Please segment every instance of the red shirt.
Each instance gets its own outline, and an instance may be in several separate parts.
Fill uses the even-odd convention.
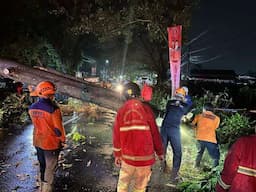
[[[229,151],[225,160],[224,167],[219,180],[216,187],[216,192],[222,192],[226,191],[233,192],[256,192],[256,134],[251,136],[246,136],[239,139],[234,143]]]
[[[146,101],[151,101],[152,99],[153,90],[151,86],[150,86],[145,83],[142,88],[141,93],[142,98]]]
[[[157,126],[155,120],[154,115],[150,107],[144,104],[140,101],[136,99],[132,99],[125,102],[123,106],[119,109],[115,121],[113,131],[113,137],[114,157],[120,157],[128,164],[135,166],[145,166],[154,164],[155,160],[155,152],[158,156],[163,155],[163,147],[160,134]]]

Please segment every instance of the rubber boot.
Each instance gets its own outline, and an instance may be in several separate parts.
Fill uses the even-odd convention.
[[[41,181],[40,174],[36,176],[35,188],[38,189],[41,187]]]
[[[165,159],[164,161],[161,162],[161,168],[160,168],[163,172],[164,173],[169,173],[171,169],[170,168],[167,163]]]
[[[171,173],[171,182],[175,184],[177,184],[177,183],[182,181],[182,179],[179,174],[178,170],[174,169],[173,169]]]

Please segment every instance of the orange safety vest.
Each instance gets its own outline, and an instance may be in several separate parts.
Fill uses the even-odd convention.
[[[29,114],[31,118],[32,122],[34,126],[33,135],[33,145],[37,147],[39,147],[45,150],[53,150],[58,149],[61,147],[61,143],[65,141],[66,137],[65,132],[65,130],[62,124],[62,118],[60,110],[60,108],[49,99],[45,99],[41,98],[37,102],[32,104],[29,109]]]
[[[197,125],[196,130],[195,128],[196,139],[198,140],[210,142],[215,143],[217,143],[215,130],[219,127],[220,119],[220,118],[210,111],[206,111],[201,114],[197,115],[196,116],[192,122],[193,125]]]

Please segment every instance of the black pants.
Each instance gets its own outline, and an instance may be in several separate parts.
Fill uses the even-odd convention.
[[[53,182],[54,175],[57,164],[59,154],[60,150],[59,149],[53,150],[44,150],[38,147],[35,147],[37,152],[37,156],[40,166],[40,177],[41,181],[46,182],[50,184],[54,183]]]

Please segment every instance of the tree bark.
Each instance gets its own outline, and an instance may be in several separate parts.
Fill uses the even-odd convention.
[[[67,74],[63,74],[55,70],[39,67],[31,67],[17,63],[12,61],[0,59],[0,75],[4,77],[12,79],[30,85],[36,86],[39,82],[44,81],[49,81],[53,82],[56,86],[59,93],[82,100],[83,101],[94,103],[98,105],[115,111],[123,104],[124,98],[118,93],[110,89],[103,88],[98,85],[77,78]]]

